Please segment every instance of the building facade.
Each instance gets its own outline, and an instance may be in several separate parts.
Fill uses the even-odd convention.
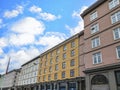
[[[97,2],[95,3],[82,13],[81,15],[84,21],[84,40],[85,44],[84,51],[84,55],[85,71],[84,71],[86,75],[86,90],[120,90],[120,0],[97,0]]]
[[[16,90],[15,84],[16,82],[16,78],[19,71],[19,69],[15,69],[17,70],[13,70],[9,72],[8,73],[1,76],[0,81],[0,89],[3,90]]]
[[[39,56],[29,61],[21,66],[21,70],[19,74],[18,75],[18,81],[16,86],[18,90],[32,90],[30,89],[34,90],[35,87],[36,89],[35,85],[36,85],[38,81],[37,80],[38,76],[38,72],[39,60]]]
[[[39,82],[39,86],[40,90],[84,90],[84,79],[79,73],[79,39],[82,34],[83,36],[83,32],[79,34],[77,34],[75,35],[61,43],[50,49],[40,55],[40,59],[39,70],[39,79],[38,77]]]

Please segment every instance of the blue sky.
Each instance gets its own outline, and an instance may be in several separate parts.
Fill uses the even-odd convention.
[[[8,58],[11,57],[11,60],[9,70],[15,69],[20,67],[23,64],[28,61],[37,56],[41,53],[54,46],[82,30],[83,30],[83,22],[80,16],[80,12],[81,13],[88,7],[96,1],[97,0],[1,0],[0,5],[0,73],[4,73],[7,66]]]

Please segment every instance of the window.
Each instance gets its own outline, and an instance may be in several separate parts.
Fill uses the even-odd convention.
[[[48,80],[51,80],[51,75],[48,75]]]
[[[64,61],[62,64],[62,69],[65,69],[66,67],[66,63]]]
[[[47,61],[45,61],[45,67],[47,65]]]
[[[96,25],[91,26],[91,34],[93,34],[99,31],[99,24],[94,24]]]
[[[118,5],[120,2],[119,0],[111,0],[109,3],[109,9],[111,9]]]
[[[56,60],[57,63],[59,59],[59,58],[57,55]]]
[[[55,69],[57,72],[58,68],[58,64],[55,65]]]
[[[62,74],[62,78],[65,78],[65,71],[63,71]]]
[[[102,56],[100,52],[93,54],[93,64],[98,64],[102,62]]]
[[[70,69],[70,77],[74,77],[74,74],[75,72],[73,68],[71,71]]]
[[[117,58],[120,59],[120,46],[117,46],[116,50],[117,52]]]
[[[50,64],[52,64],[52,57],[50,60]]]
[[[40,70],[40,76],[42,74],[42,70]]]
[[[75,64],[75,60],[73,58],[70,62],[70,66],[74,66]]]
[[[108,79],[103,75],[97,75],[93,77],[91,81],[91,84],[94,85],[99,85],[108,84]]]
[[[73,49],[71,52],[71,56],[74,56],[75,55],[75,51]]]
[[[116,71],[115,73],[117,86],[118,89],[116,90],[120,90],[120,71]]]
[[[52,67],[50,65],[49,70],[50,73],[52,71]]]
[[[116,23],[116,22],[120,21],[120,11],[119,11],[115,13],[111,16],[111,20],[112,24]]]
[[[97,12],[97,11],[93,13],[90,15],[90,21],[91,21],[97,18],[98,17]]]
[[[64,51],[67,49],[66,44],[63,48]]]
[[[60,52],[58,48],[56,51],[56,54],[59,54]]]
[[[95,37],[97,38],[92,39],[92,48],[94,48],[100,46],[100,38],[99,37]]]
[[[44,74],[46,74],[46,69],[44,69]]]
[[[72,48],[75,47],[75,42],[73,42],[75,41],[71,42],[71,46]]]
[[[114,32],[114,38],[115,40],[120,38],[120,27],[115,29],[114,28],[113,34]]]
[[[66,53],[63,54],[63,59],[67,58],[66,57]]]
[[[43,81],[47,80],[46,79],[46,76],[43,76]]]
[[[58,77],[58,74],[56,72],[54,75],[54,76],[55,81]]]

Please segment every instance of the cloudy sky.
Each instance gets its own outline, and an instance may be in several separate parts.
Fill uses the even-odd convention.
[[[5,73],[6,66],[8,62],[9,57],[11,57],[11,60],[9,70],[20,68],[21,65],[28,61],[37,56],[41,53],[54,46],[82,30],[83,30],[83,22],[80,16],[80,12],[81,13],[88,7],[96,1],[97,0],[1,0],[0,3],[0,72],[1,74]]]

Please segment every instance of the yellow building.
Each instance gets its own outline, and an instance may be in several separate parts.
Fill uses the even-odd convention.
[[[54,88],[54,90],[59,90],[56,88],[58,88],[57,84],[55,84],[56,86],[52,85],[48,85],[47,87],[45,83],[54,84],[49,82],[53,82],[58,83],[56,82],[61,81],[72,80],[73,83],[75,80],[75,78],[79,77],[79,41],[80,33],[79,33],[75,35],[61,43],[50,49],[40,55],[39,72],[38,70],[39,75],[38,79],[38,83],[43,83],[43,87],[42,85],[41,88],[45,88],[47,89],[48,87],[48,90]],[[65,84],[61,86],[63,89],[61,90],[68,90],[65,88],[69,88],[67,84],[66,86],[66,82]],[[76,85],[75,83],[75,88],[77,88]],[[59,84],[59,88],[60,88],[60,82]],[[74,89],[77,90],[79,89]]]

